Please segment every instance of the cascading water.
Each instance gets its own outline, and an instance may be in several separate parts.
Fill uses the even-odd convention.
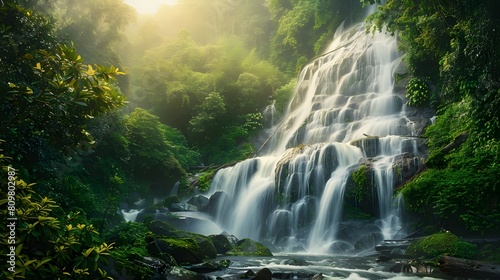
[[[401,60],[401,55],[397,52],[395,39],[385,34],[367,34],[362,24],[348,30],[339,29],[325,54],[305,67],[299,77],[296,91],[282,120],[272,128],[274,132],[262,150],[261,155],[220,171],[214,177],[210,191],[213,206],[211,212],[220,227],[239,238],[247,237],[270,242],[283,251],[307,251],[311,253],[357,253],[372,248],[377,243],[401,233],[400,216],[393,195],[395,185],[400,181],[402,171],[418,167],[421,163],[414,135],[412,123],[405,115],[405,97],[394,93],[394,73]]]

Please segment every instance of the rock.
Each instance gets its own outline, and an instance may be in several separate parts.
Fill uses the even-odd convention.
[[[186,238],[156,238],[152,243],[148,244],[147,248],[149,253],[154,256],[164,259],[168,255],[172,256],[178,264],[195,264],[203,262],[204,255],[198,245],[194,239]]]
[[[248,270],[243,274],[240,277],[240,279],[248,279],[254,276],[255,276],[255,272],[250,269]]]
[[[320,274],[316,274],[310,279],[313,280],[322,280],[323,278],[323,277],[322,273],[318,273]]]
[[[227,252],[226,251],[226,255],[237,256],[273,256],[272,252],[266,247],[260,243],[256,241],[247,238],[241,240],[237,243],[235,248]]]
[[[209,199],[206,197],[202,195],[198,195],[191,198],[188,202],[190,204],[195,206],[199,209],[203,209],[208,206],[209,202]]]
[[[413,269],[411,265],[402,263],[399,263],[390,268],[390,271],[396,273],[412,273],[413,271]]]
[[[208,258],[213,259],[217,257],[217,252],[215,247],[210,238],[202,235],[192,233],[191,236],[196,242],[200,248],[202,255],[206,258]]]
[[[216,250],[217,254],[225,254],[226,252],[235,248],[235,244],[230,241],[227,236],[223,235],[224,234],[221,234],[217,235],[212,235],[208,236],[211,240]]]
[[[208,276],[202,275],[184,268],[180,267],[173,267],[167,274],[167,278],[170,280],[207,280],[211,279]]]
[[[200,264],[196,264],[183,267],[185,268],[198,273],[208,273],[221,270],[226,268],[230,265],[226,263],[231,261],[225,260],[227,262],[222,262],[224,261],[218,262],[204,262]]]
[[[163,206],[168,207],[166,208],[170,208],[170,206],[174,203],[180,203],[180,200],[178,196],[168,196],[170,197],[166,197],[163,201]]]
[[[172,212],[176,212],[191,211],[196,211],[199,209],[195,206],[187,203],[172,203],[169,208]]]
[[[374,261],[379,262],[387,262],[392,260],[392,258],[388,256],[380,255],[382,256],[376,257],[378,258]]]
[[[269,268],[264,268],[260,270],[255,274],[254,280],[271,280],[272,278],[272,273]]]
[[[202,210],[205,212],[213,216],[217,216],[218,212],[219,205],[223,205],[223,202],[228,199],[232,199],[227,194],[221,191],[219,191],[212,194],[213,195],[209,198],[209,202],[208,205]]]
[[[149,231],[150,231],[154,234],[169,237],[177,237],[179,236],[178,231],[176,228],[165,222],[161,221],[153,221],[147,226]]]
[[[178,230],[169,224],[161,221],[154,221],[148,225],[148,229],[154,234],[158,236],[165,237],[175,240],[190,239],[194,241],[199,248],[202,258],[214,258],[218,255],[215,247],[210,238],[203,235],[184,231]]]
[[[368,158],[374,157],[380,154],[380,142],[379,137],[371,136],[369,136],[369,137],[357,139],[350,142],[349,144],[360,148]]]

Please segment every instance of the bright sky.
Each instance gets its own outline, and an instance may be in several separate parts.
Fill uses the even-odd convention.
[[[137,10],[138,13],[143,14],[155,14],[158,8],[163,5],[175,5],[177,4],[177,0],[124,0],[125,3],[133,7]]]

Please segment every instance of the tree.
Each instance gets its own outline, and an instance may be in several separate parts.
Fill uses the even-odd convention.
[[[6,269],[1,272],[2,278],[9,279],[25,278],[34,279],[111,279],[104,270],[100,269],[100,264],[105,263],[113,244],[99,243],[98,238],[98,233],[93,226],[77,213],[70,213],[63,219],[59,219],[53,216],[59,206],[51,199],[37,195],[33,188],[34,184],[29,184],[20,179],[17,175],[19,170],[7,164],[8,159],[0,150],[0,164],[1,168],[0,179],[4,182],[8,182],[8,188],[1,188],[0,193],[1,197],[0,204],[2,217],[8,217],[13,219],[0,225],[2,236],[0,254],[8,257]]]
[[[406,52],[406,56],[413,74],[432,83],[439,97],[439,109],[436,123],[429,127],[426,133],[429,138],[430,155],[426,162],[428,170],[407,185],[402,191],[410,209],[417,211],[425,210],[426,218],[436,217],[448,227],[459,225],[478,232],[498,232],[499,209],[498,168],[500,161],[500,109],[500,79],[496,72],[500,65],[500,41],[497,31],[500,27],[500,9],[498,1],[485,0],[473,2],[464,0],[448,1],[409,0],[401,1],[390,0],[379,6],[376,12],[367,19],[379,30],[386,30],[401,37],[400,46]],[[425,90],[419,93],[419,99],[425,99],[424,92],[430,93]],[[365,0],[364,3],[380,3],[381,1]],[[407,88],[411,90],[416,85],[411,82]],[[466,137],[461,141],[455,141],[459,137]]]
[[[500,79],[494,69],[500,68],[500,51],[497,47],[500,43],[497,31],[500,26],[500,6],[497,1],[485,0],[474,2],[464,0],[450,1],[409,0],[401,1],[390,0],[383,5],[378,6],[377,12],[367,19],[379,30],[385,28],[392,33],[398,32],[401,39],[401,49],[406,52],[406,56],[413,74],[420,77],[429,78],[437,86],[443,103],[456,102],[468,97],[472,97],[472,106],[469,112],[471,119],[476,120],[473,137],[477,136],[479,141],[485,144],[488,140],[500,138],[500,123],[498,119],[500,115]],[[364,4],[381,2],[377,0],[363,0]]]
[[[297,1],[285,0],[273,0],[266,3],[273,20],[278,24],[276,35],[272,38],[271,53],[271,58],[272,62],[289,75],[295,76],[297,71],[298,66],[303,66],[297,63],[300,60],[308,60],[319,54],[326,45],[331,39],[338,26],[343,22],[348,25],[361,19],[361,4],[355,1],[335,0],[301,0]]]
[[[190,128],[191,132],[195,135],[193,138],[198,139],[197,141],[203,142],[209,139],[212,139],[218,135],[221,131],[221,123],[224,123],[223,117],[225,116],[226,110],[226,105],[223,99],[220,94],[216,92],[211,92],[213,93],[208,94],[201,105],[199,107],[199,113],[190,120]]]
[[[131,114],[126,117],[125,121],[128,132],[127,135],[130,158],[128,162],[128,170],[130,170],[134,180],[141,185],[150,185],[152,190],[159,193],[165,193],[167,188],[173,186],[175,182],[183,178],[186,174],[178,161],[169,150],[167,139],[165,137],[165,125],[160,123],[158,117],[153,115],[142,109],[135,109]]]
[[[53,16],[58,20],[59,32],[63,36],[68,36],[75,44],[76,49],[91,63],[99,63],[107,65],[120,65],[121,61],[115,51],[115,46],[123,37],[123,30],[129,23],[135,19],[135,13],[134,9],[120,0],[87,0],[81,1],[69,0],[65,0],[60,3],[58,11]]]
[[[125,102],[124,97],[116,86],[116,76],[124,74],[118,68],[84,64],[82,58],[71,45],[60,44],[52,36],[53,30],[47,19],[40,15],[13,4],[8,4],[0,9],[8,20],[2,27],[2,35],[13,40],[2,41],[3,47],[1,53],[2,58],[1,71],[6,74],[0,77],[0,104],[1,110],[0,133],[7,142],[5,148],[8,153],[14,155],[17,162],[22,162],[22,166],[31,168],[48,156],[49,151],[57,150],[68,153],[77,147],[83,148],[92,143],[91,135],[84,129],[89,119],[122,106]]]

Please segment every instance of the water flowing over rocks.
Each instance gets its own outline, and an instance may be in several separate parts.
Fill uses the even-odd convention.
[[[299,75],[297,88],[287,110],[278,121],[272,105],[266,109],[266,128],[259,140],[263,144],[257,156],[218,170],[215,174],[208,192],[194,197],[187,202],[176,201],[169,207],[182,206],[178,215],[189,218],[195,208],[209,217],[219,231],[204,238],[194,235],[180,234],[161,224],[151,223],[150,230],[157,235],[149,241],[151,253],[159,258],[164,255],[172,256],[176,262],[201,262],[200,258],[217,255],[233,258],[232,271],[222,274],[212,273],[213,277],[269,279],[322,279],[324,273],[334,277],[359,279],[382,279],[393,278],[395,272],[418,271],[414,267],[385,260],[375,264],[375,259],[361,259],[375,253],[375,248],[386,240],[402,238],[406,235],[402,197],[395,193],[396,189],[415,175],[424,165],[427,154],[425,139],[421,137],[434,112],[424,108],[411,108],[406,105],[405,84],[409,77],[396,44],[396,39],[386,34],[366,34],[364,25],[358,25],[348,30],[339,29],[326,54],[307,65]],[[308,261],[295,261],[271,254],[271,250],[283,254],[308,254]],[[173,237],[183,242],[182,256],[177,255]],[[245,259],[249,264],[239,264],[241,256],[257,255],[260,263],[255,263],[255,259]],[[349,264],[342,263],[342,256],[349,256]],[[199,245],[204,241],[211,243],[212,247]],[[179,221],[169,221],[185,228]],[[334,260],[322,256],[335,255]],[[357,264],[354,256],[360,258]]]
[[[265,134],[269,137],[264,143],[259,156],[220,170],[215,174],[208,195],[210,199],[205,210],[222,229],[240,238],[249,238],[273,244],[278,251],[344,254],[363,254],[384,240],[403,236],[405,231],[402,212],[403,198],[394,195],[397,188],[411,178],[421,168],[426,157],[425,139],[420,137],[426,126],[431,123],[432,111],[421,108],[411,108],[406,105],[405,84],[409,78],[395,39],[385,34],[366,34],[364,26],[359,25],[347,30],[339,29],[327,53],[307,65],[299,75],[297,88],[287,110],[279,122],[273,119],[274,127],[267,127]],[[272,115],[272,108],[266,108],[267,115]]]

